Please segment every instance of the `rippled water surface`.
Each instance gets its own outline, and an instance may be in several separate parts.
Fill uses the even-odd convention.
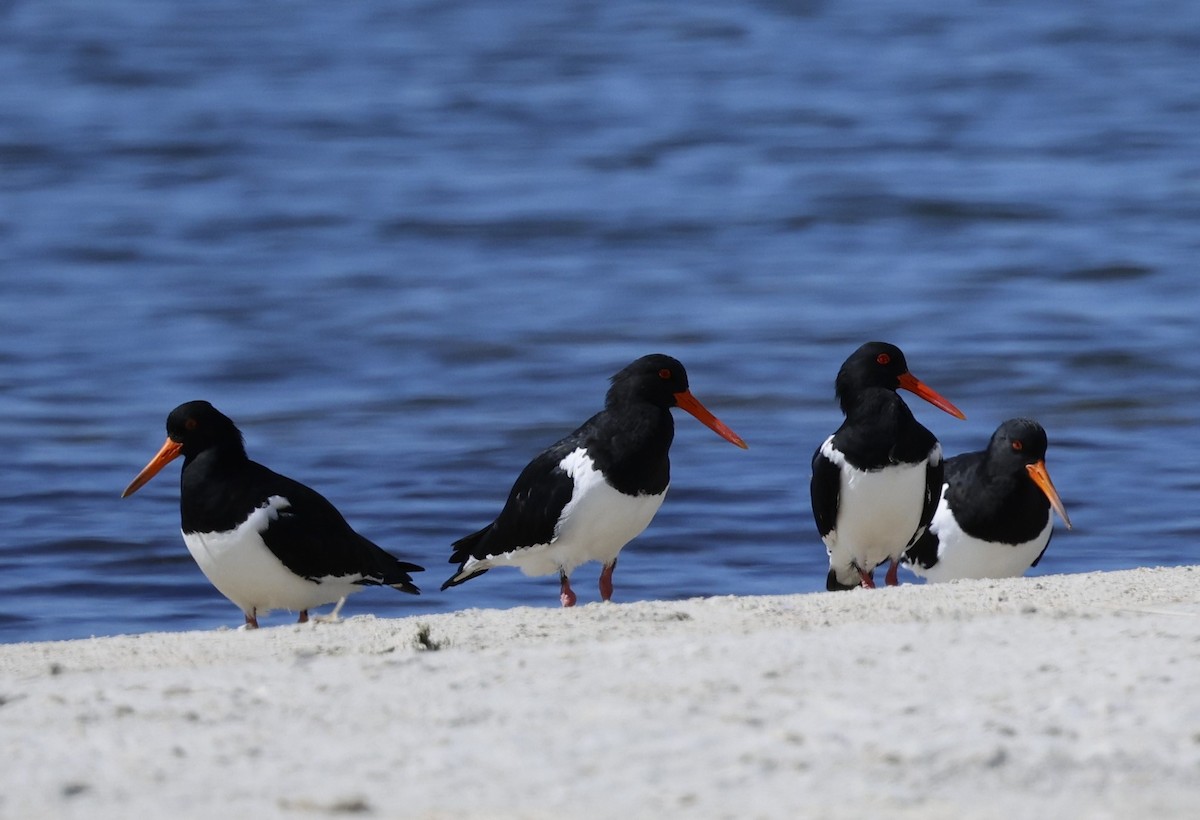
[[[936,14],[919,2],[524,3],[450,2],[277,3],[11,2],[0,7],[0,557],[0,641],[238,625],[242,616],[204,580],[179,539],[177,465],[126,501],[117,495],[163,441],[165,414],[180,401],[206,397],[240,423],[252,457],[323,491],[358,529],[402,557],[426,565],[419,599],[375,589],[352,598],[346,611],[391,616],[482,606],[557,605],[557,581],[501,569],[442,594],[450,542],[491,519],[526,460],[600,408],[609,375],[644,352],[669,352],[688,364],[694,393],[751,444],[744,453],[678,412],[671,494],[651,527],[625,550],[616,577],[618,600],[821,590],[826,559],[808,510],[810,453],[840,422],[831,384],[841,360],[862,341],[878,337],[901,344],[915,373],[967,412],[964,423],[914,399],[909,404],[951,453],[980,448],[1002,418],[1032,414],[1050,431],[1049,467],[1077,529],[1058,532],[1037,574],[1194,562],[1199,531],[1200,271],[1200,4],[1104,2],[1072,10],[1034,2],[964,2]],[[581,602],[595,601],[595,564],[575,573]]]

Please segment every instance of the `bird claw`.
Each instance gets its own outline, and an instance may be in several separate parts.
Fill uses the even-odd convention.
[[[560,574],[560,596],[561,606],[565,608],[575,606],[576,602],[576,596],[571,588],[568,577],[564,574]]]
[[[346,601],[346,597],[341,597],[331,612],[324,615],[314,615],[310,616],[309,620],[315,623],[328,623],[333,624],[342,623],[343,619],[340,617],[340,613]]]

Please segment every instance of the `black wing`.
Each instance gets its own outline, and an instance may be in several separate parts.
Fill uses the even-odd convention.
[[[919,535],[903,554],[903,560],[910,564],[920,566],[927,569],[932,567],[938,562],[939,538],[928,529],[935,513],[945,487],[948,502],[952,503],[953,487],[969,467],[968,454],[963,454],[940,462],[940,468],[935,468],[932,464],[927,467],[925,503],[923,509]]]
[[[810,488],[812,508],[819,535],[823,538],[836,527],[840,493],[840,468],[823,454],[820,447],[813,455]]]
[[[574,481],[560,466],[563,458],[579,446],[573,435],[563,440],[540,454],[524,468],[511,489],[505,505],[495,521],[482,529],[455,542],[449,562],[459,564],[459,571],[443,584],[443,589],[460,584],[486,571],[482,569],[466,577],[458,577],[467,561],[472,558],[479,559],[551,542],[562,511],[574,493]]]
[[[908,545],[911,546],[927,532],[940,500],[945,476],[945,462],[940,456],[940,448],[938,448],[938,457],[935,463],[931,456],[927,464],[925,494],[923,508],[918,529],[914,534]]]
[[[1043,549],[1029,567],[1036,567],[1044,555],[1049,546],[1049,545],[1053,538],[1053,530],[1052,530]]]
[[[939,538],[927,528],[903,554],[903,560],[909,564],[929,569],[938,562]]]
[[[257,485],[266,488],[267,496],[278,496],[287,500],[288,506],[281,508],[262,536],[264,543],[281,562],[298,575],[314,581],[324,577],[363,576],[357,583],[364,585],[386,585],[411,594],[420,593],[409,573],[424,570],[420,566],[399,560],[352,529],[337,509],[320,494],[308,487],[256,464],[258,470],[250,471]]]

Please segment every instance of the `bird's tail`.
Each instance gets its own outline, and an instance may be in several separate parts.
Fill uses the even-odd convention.
[[[425,571],[422,566],[400,560],[371,542],[367,541],[374,553],[376,574],[366,582],[370,583],[389,586],[399,591],[415,595],[420,593],[419,588],[414,584],[410,573]]]
[[[927,529],[903,553],[902,560],[916,572],[922,574],[921,570],[928,569],[938,562],[940,545],[938,537]]]
[[[452,544],[453,550],[448,562],[459,564],[458,570],[440,587],[443,591],[451,587],[456,586],[482,574],[490,568],[488,564],[474,555],[475,548],[489,531],[492,525],[487,526],[476,532],[459,539]]]
[[[413,581],[409,573],[425,571],[423,567],[412,563],[395,560],[387,576],[385,576],[384,583],[399,591],[411,594],[419,594],[420,590]]]
[[[826,587],[827,591],[844,591],[854,589],[861,585],[857,577],[853,583],[843,583],[838,577],[836,569],[830,568],[827,576]]]

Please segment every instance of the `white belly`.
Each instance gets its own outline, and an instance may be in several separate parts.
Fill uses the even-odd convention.
[[[930,531],[939,537],[938,560],[929,570],[918,565],[910,565],[914,572],[932,583],[962,579],[1021,577],[1042,552],[1050,538],[1054,521],[1048,515],[1046,527],[1032,540],[1020,545],[997,544],[979,540],[963,532],[946,502],[943,488],[943,496],[930,526]]]
[[[840,468],[839,502],[836,527],[823,538],[830,557],[830,566],[836,569],[851,566],[867,571],[884,562],[898,557],[910,543],[918,529],[925,499],[927,470],[925,461],[914,465],[891,465],[882,470],[864,471],[851,467],[827,440],[821,451]]]
[[[264,506],[255,510],[245,522],[234,530],[217,533],[184,533],[183,538],[190,553],[204,574],[219,592],[248,614],[264,614],[272,609],[303,610],[333,602],[363,588],[355,582],[362,576],[330,577],[311,581],[294,574],[267,548],[260,535],[277,516],[279,511],[290,506],[286,498],[273,495]]]
[[[646,528],[663,502],[666,493],[631,496],[618,492],[609,485],[583,449],[579,448],[564,458],[560,465],[575,482],[572,499],[562,511],[550,543],[527,547],[465,564],[464,572],[472,567],[517,566],[528,576],[564,573],[568,575],[578,566],[591,560],[607,564],[615,560],[623,547]]]

